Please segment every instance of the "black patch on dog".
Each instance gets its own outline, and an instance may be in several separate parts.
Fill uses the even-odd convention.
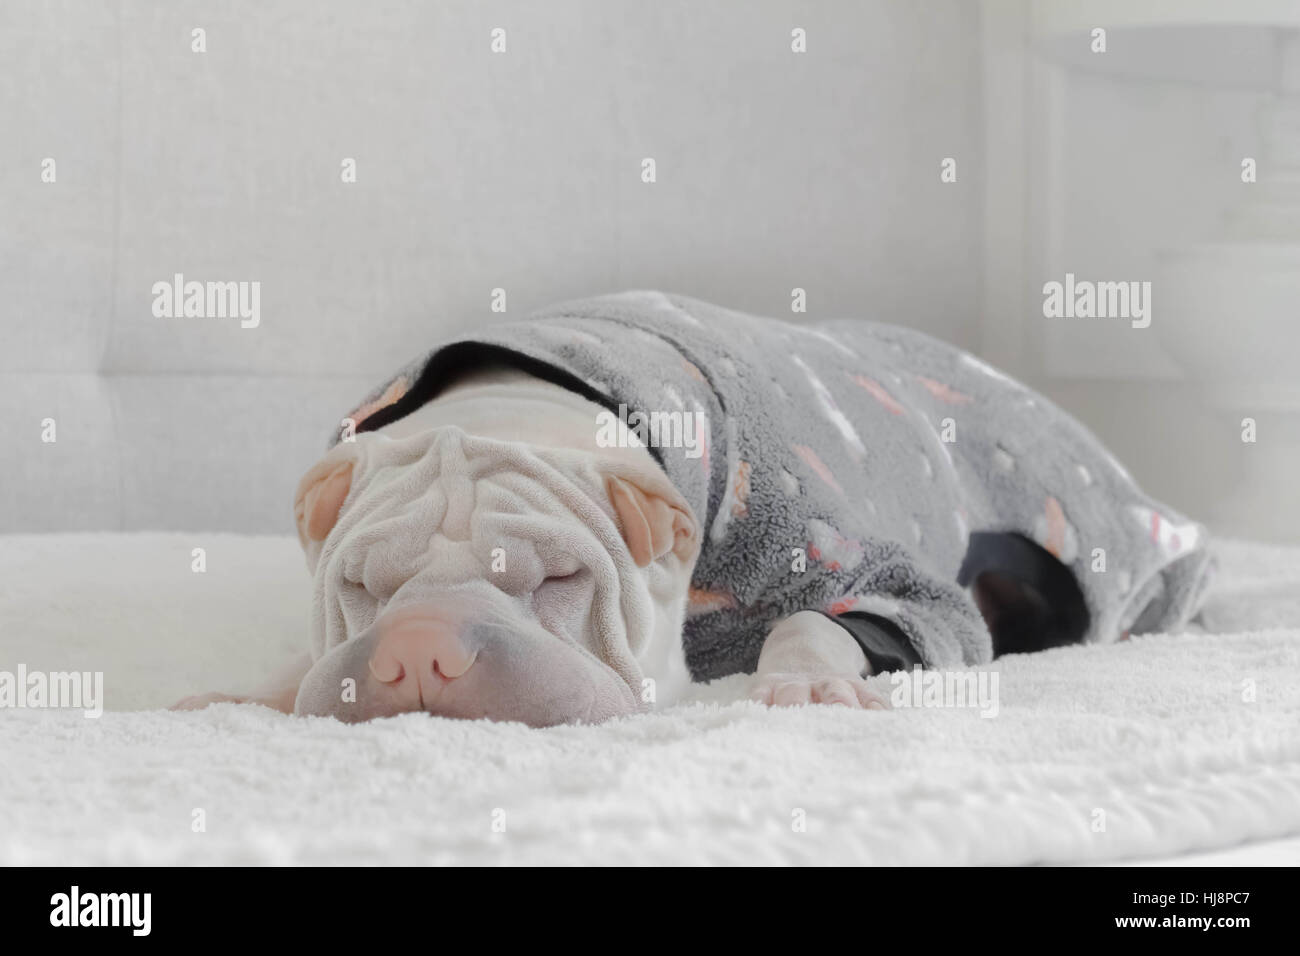
[[[1036,543],[1020,534],[1003,532],[976,532],[971,535],[968,550],[958,574],[958,584],[970,588],[992,637],[994,657],[1012,653],[1026,653],[1080,642],[1088,630],[1090,616],[1082,592],[1073,573],[1055,557]]]

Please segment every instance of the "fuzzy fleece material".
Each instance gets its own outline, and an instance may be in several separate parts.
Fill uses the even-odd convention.
[[[1045,398],[960,349],[910,329],[862,319],[794,325],[660,292],[631,292],[573,301],[438,346],[381,384],[347,417],[363,432],[402,418],[437,395],[452,377],[479,362],[503,361],[569,387],[636,425],[638,412],[662,425],[646,444],[702,521],[702,547],[693,575],[683,639],[687,663],[696,681],[754,670],[766,633],[776,621],[799,610],[876,615],[896,623],[928,668],[979,664],[992,658],[991,636],[971,598],[955,581],[973,531],[1016,532],[1034,540],[1074,572],[1091,616],[1085,641],[1107,643],[1132,633],[1178,631],[1196,614],[1214,570],[1203,527],[1144,494],[1124,468],[1087,429]]]

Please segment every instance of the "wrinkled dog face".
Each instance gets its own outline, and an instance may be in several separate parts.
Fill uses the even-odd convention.
[[[295,711],[357,721],[416,709],[453,717],[517,720],[536,726],[575,721],[595,721],[638,710],[641,675],[635,656],[651,635],[658,558],[686,552],[695,528],[683,511],[598,468],[589,455],[482,438],[448,426],[399,440],[367,433],[338,446],[303,478],[295,505],[300,533],[314,577],[312,628],[314,666],[301,686]],[[631,527],[626,544],[618,526]]]

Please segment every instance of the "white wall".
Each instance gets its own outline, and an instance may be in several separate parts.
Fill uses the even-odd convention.
[[[970,347],[978,344],[982,225],[979,6],[958,0],[792,3],[777,0],[516,2],[96,2],[0,0],[0,425],[8,472],[0,499],[0,531],[171,528],[257,531],[289,529],[288,497],[339,416],[380,376],[462,325],[491,321],[489,290],[507,289],[511,318],[554,300],[622,288],[661,287],[767,314],[788,313],[791,287],[807,288],[811,318],[858,315],[918,326]],[[178,271],[190,278],[261,281],[262,325],[246,331],[230,320],[154,318],[150,286]],[[939,185],[942,157],[959,157],[959,184]],[[507,29],[507,54],[489,52],[490,29]],[[791,28],[808,30],[808,53],[790,53]],[[357,159],[359,182],[340,183],[342,158]],[[644,156],[657,160],[658,183],[639,181]],[[57,444],[40,442],[42,419],[57,419]],[[43,158],[57,160],[57,183],[40,182]],[[207,53],[191,52],[192,28],[206,29]]]
[[[1300,400],[1300,376],[1278,356],[1300,356],[1300,326],[1248,295],[1254,273],[1300,292],[1300,205],[1294,185],[1300,172],[1300,140],[1292,134],[1270,143],[1259,108],[1285,91],[1284,40],[1298,34],[1249,22],[1300,24],[1300,6],[1254,1],[1238,6],[1239,23],[1226,6],[1145,0],[1097,5],[1074,0],[988,0],[983,4],[984,118],[989,165],[983,257],[987,274],[980,350],[1065,406],[1092,427],[1151,492],[1227,535],[1300,541],[1300,498],[1292,490],[1300,458]],[[1153,293],[1152,327],[1137,330],[1123,320],[1050,319],[1043,316],[1043,283],[1063,279],[1067,270],[1082,279],[1150,281]],[[1222,275],[1205,289],[1227,304],[1220,315],[1207,314],[1194,295],[1171,284],[1161,264],[1194,249],[1228,241],[1236,251],[1220,259]],[[1241,212],[1252,204],[1270,223],[1242,227]],[[1108,29],[1106,53],[1091,52],[1091,29]],[[1242,183],[1242,158],[1258,160],[1258,182]],[[1258,422],[1258,443],[1242,442],[1244,418]],[[1291,108],[1300,109],[1293,78]],[[1186,352],[1208,353],[1189,363]]]

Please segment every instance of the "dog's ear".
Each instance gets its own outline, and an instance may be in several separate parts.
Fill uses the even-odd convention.
[[[690,560],[697,546],[696,523],[681,503],[670,502],[663,494],[645,490],[635,482],[618,476],[611,475],[606,477],[606,490],[617,516],[624,539],[637,566],[645,567],[671,552],[684,561]]]
[[[304,548],[309,547],[310,542],[323,542],[336,523],[351,486],[354,459],[330,453],[309,470],[300,481],[295,495],[294,510],[299,539]]]

